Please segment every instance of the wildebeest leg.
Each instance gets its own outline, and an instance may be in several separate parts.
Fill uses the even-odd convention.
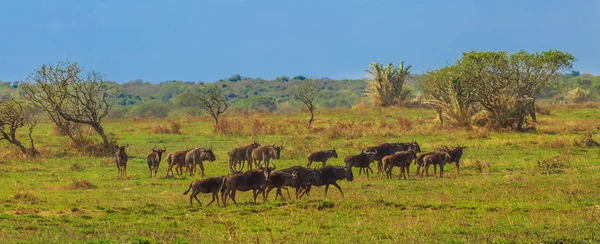
[[[150,172],[150,178],[153,178],[153,168],[151,164],[148,164],[148,165]]]
[[[340,186],[335,182],[331,184],[334,185],[340,192],[343,198],[344,196],[343,192]]]
[[[325,188],[325,192],[324,196],[326,197],[327,192],[329,187],[329,184],[326,184]]]
[[[459,161],[456,161],[455,163],[457,170],[457,175],[459,175],[460,171]]]
[[[197,194],[198,196],[199,192],[194,193],[196,194],[192,194],[199,204],[201,207],[202,205],[200,201],[197,197]]]
[[[444,164],[440,164],[440,177],[443,178],[444,168]]]
[[[270,190],[271,191],[275,188],[271,187],[267,187],[266,194],[267,199],[268,197],[268,195],[270,194]],[[275,199],[276,201],[277,199],[277,193]]]
[[[229,195],[231,199],[234,203],[237,207],[237,203],[235,199],[236,194],[236,190],[232,190],[230,194]]]
[[[327,159],[326,159],[322,161],[322,167],[325,167],[326,165],[326,163]]]
[[[203,162],[201,161],[200,160],[199,164],[201,172],[201,177],[205,178],[203,177],[205,177],[204,170]]]
[[[127,177],[126,170],[126,166],[124,166],[124,176]]]
[[[308,186],[304,188],[304,190],[299,197],[300,200],[304,194],[309,195],[312,185],[308,185]]]
[[[433,164],[434,170],[434,178],[436,176],[437,172],[437,164]]]
[[[369,178],[369,172],[368,168],[364,168],[365,173],[367,177],[368,180]]]
[[[310,168],[312,164],[312,160],[310,159],[308,159],[308,162],[306,167],[309,168]]]
[[[290,193],[288,188],[286,187],[283,188],[286,190],[288,197],[289,198],[291,199]]]
[[[405,165],[406,170],[406,174],[410,177],[409,170],[410,166],[410,162],[408,165]],[[405,178],[406,180],[406,175]]]
[[[374,172],[371,167],[370,169],[370,166],[367,166],[367,169],[371,171],[371,174],[374,174]]]
[[[228,196],[229,192],[230,191],[226,190],[225,191],[221,193],[221,201],[224,205],[225,208],[226,206],[227,199],[226,199]]]
[[[277,195],[281,196],[282,200],[285,201],[285,199],[283,195],[282,194],[281,187],[279,187],[277,188],[277,192],[276,197]]]
[[[212,196],[212,200],[207,204],[207,208],[209,206],[215,201],[216,197],[215,195],[217,194],[213,192]],[[218,198],[217,201],[218,205],[219,203],[218,202]]]

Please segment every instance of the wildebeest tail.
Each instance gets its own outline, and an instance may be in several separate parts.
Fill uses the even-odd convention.
[[[188,189],[189,190],[187,190],[182,194],[185,195],[192,189],[193,183],[194,182],[190,183],[190,185]]]

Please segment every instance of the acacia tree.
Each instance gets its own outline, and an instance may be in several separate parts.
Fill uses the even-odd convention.
[[[309,80],[305,80],[304,82],[296,86],[292,89],[292,93],[295,98],[300,101],[304,104],[311,114],[311,116],[308,122],[308,128],[310,128],[314,119],[314,115],[315,109],[314,104],[314,100],[317,89],[313,81]]]
[[[103,140],[103,146],[109,154],[111,148],[114,148],[104,130],[101,121],[109,112],[112,106],[109,100],[109,88],[105,82],[103,76],[97,72],[84,72],[82,68],[76,62],[72,63],[68,61],[61,61],[54,65],[44,65],[39,69],[33,72],[21,85],[22,90],[26,99],[44,110],[52,121],[63,130],[69,130],[64,126],[75,127],[72,123],[79,124],[85,124],[91,126]]]
[[[11,98],[0,103],[0,140],[5,140],[19,148],[21,152],[29,157],[36,157],[39,153],[35,148],[32,133],[37,123],[37,121],[33,111],[24,109],[21,102]],[[24,146],[16,136],[16,131],[23,126],[27,126],[30,145],[29,150]]]
[[[370,69],[365,71],[369,73],[371,77],[369,81],[369,89],[368,93],[377,105],[385,107],[399,104],[407,98],[410,92],[404,85],[405,81],[410,77],[410,71],[411,65],[404,67],[404,60],[397,66],[390,62],[386,67],[380,63],[374,62],[370,64]]]
[[[214,118],[216,127],[219,123],[219,116],[226,111],[228,107],[228,103],[225,99],[225,91],[216,85],[201,85],[194,90],[194,96],[201,104],[200,108],[206,111]]]
[[[506,52],[471,52],[465,53],[457,65],[464,80],[468,82],[473,88],[475,100],[485,109],[492,114],[496,126],[502,128],[510,127],[520,131],[523,127],[528,113],[535,120],[534,106],[535,102],[535,96],[545,88],[558,71],[570,68],[574,60],[572,54],[554,50],[530,54],[524,51],[510,55]]]
[[[429,72],[423,77],[423,81],[419,84],[425,96],[425,103],[430,104],[438,113],[438,117],[442,126],[444,123],[444,118],[448,118],[452,124],[460,126],[469,126],[471,122],[471,118],[478,110],[475,101],[473,91],[470,85],[461,78],[455,66],[448,66],[441,69]]]

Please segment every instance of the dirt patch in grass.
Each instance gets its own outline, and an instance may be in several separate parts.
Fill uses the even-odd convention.
[[[72,183],[68,186],[67,185],[67,189],[74,190],[81,190],[94,189],[98,187],[85,179],[73,179]]]

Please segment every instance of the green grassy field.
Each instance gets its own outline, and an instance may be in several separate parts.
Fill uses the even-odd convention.
[[[540,115],[536,133],[495,132],[482,129],[439,128],[434,122],[435,112],[422,109],[374,109],[366,111],[346,109],[319,111],[313,129],[306,130],[306,114],[277,115],[259,114],[246,118],[242,115],[226,115],[224,134],[213,134],[212,119],[205,117],[171,119],[181,125],[181,134],[154,134],[151,127],[169,121],[156,119],[136,119],[105,121],[106,130],[117,134],[122,143],[129,143],[128,178],[119,178],[113,159],[80,156],[70,148],[66,138],[51,135],[51,123],[40,123],[34,135],[43,157],[32,161],[22,160],[11,146],[5,143],[0,164],[0,243],[90,242],[95,243],[192,243],[237,242],[366,243],[381,242],[396,243],[419,242],[600,242],[600,149],[576,146],[575,142],[595,126],[595,108],[556,107],[551,109],[551,115]],[[417,140],[425,152],[442,145],[467,145],[459,176],[454,165],[446,166],[446,177],[414,177],[414,165],[408,180],[397,180],[398,169],[394,170],[394,179],[383,179],[378,175],[368,179],[354,168],[354,182],[341,181],[345,198],[333,187],[325,198],[321,187],[314,189],[310,196],[301,200],[275,201],[273,193],[267,203],[253,204],[251,192],[238,192],[239,206],[218,207],[215,203],[209,207],[189,206],[189,196],[181,195],[195,177],[166,178],[166,161],[161,162],[157,178],[150,180],[145,158],[153,146],[167,146],[167,152],[198,146],[212,146],[218,160],[205,164],[207,176],[225,175],[227,171],[227,150],[249,143],[255,139],[264,144],[283,144],[282,158],[274,162],[278,168],[306,164],[306,155],[311,151],[336,148],[340,158],[330,160],[327,164],[342,165],[344,156],[358,153],[360,148],[386,142]],[[211,195],[199,195],[204,205],[209,202]]]

